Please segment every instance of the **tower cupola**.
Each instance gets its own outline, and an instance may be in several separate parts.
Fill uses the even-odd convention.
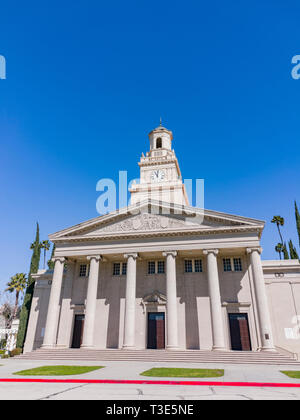
[[[160,126],[156,128],[149,133],[150,146],[150,150],[163,149],[167,150],[171,150],[172,149],[172,145],[173,133],[164,127],[160,124]]]
[[[148,199],[184,205],[189,205],[188,197],[183,183],[179,166],[174,150],[172,148],[173,135],[171,131],[162,126],[160,121],[160,126],[156,128],[149,133],[150,145],[150,151],[146,152],[146,155],[142,154],[139,164],[140,170],[140,178],[139,183],[133,183],[129,190],[131,194],[131,204],[135,204],[143,200]]]

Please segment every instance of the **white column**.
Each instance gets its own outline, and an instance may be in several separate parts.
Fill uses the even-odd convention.
[[[126,290],[125,305],[125,311],[124,332],[123,349],[134,348],[135,346],[135,318],[136,296],[136,262],[138,255],[137,253],[133,253],[129,254],[125,254],[124,256],[127,260]]]
[[[94,328],[96,312],[97,294],[98,285],[99,269],[99,263],[101,259],[101,255],[95,255],[93,256],[88,256],[86,260],[90,261],[90,266],[88,283],[86,304],[84,325],[83,338],[81,347],[86,348],[90,348],[94,346]]]
[[[65,259],[64,257],[55,257],[51,260],[55,262],[54,270],[51,288],[46,322],[44,339],[42,347],[45,348],[52,348],[56,346],[56,340],[58,324],[60,299],[64,267]]]
[[[264,277],[261,263],[261,259],[260,255],[262,251],[262,248],[258,247],[256,248],[247,248],[247,253],[250,254],[250,258],[253,275],[258,314],[260,327],[261,345],[262,345],[261,350],[264,351],[275,351],[273,340],[269,310]]]
[[[207,272],[210,301],[212,324],[213,350],[226,350],[225,346],[224,331],[224,327],[222,311],[220,291],[218,270],[217,261],[217,256],[219,251],[216,249],[210,249],[202,251],[207,255]]]
[[[57,339],[57,343],[56,347],[66,348],[70,348],[70,341],[71,333],[73,318],[73,311],[70,310],[71,301],[72,297],[72,290],[75,273],[76,261],[68,259],[67,264],[67,268],[63,285],[62,298],[58,329]]]
[[[177,297],[176,274],[176,261],[177,251],[168,251],[163,253],[166,258],[166,293],[167,301],[166,305],[167,311],[167,343],[166,348],[169,350],[174,350],[178,349],[178,326],[177,303]]]

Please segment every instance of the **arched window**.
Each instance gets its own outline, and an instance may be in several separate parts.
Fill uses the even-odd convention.
[[[162,148],[162,139],[161,138],[157,138],[156,142],[156,146],[157,150],[158,148]]]

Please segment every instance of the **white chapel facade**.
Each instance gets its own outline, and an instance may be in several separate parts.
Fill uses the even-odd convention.
[[[150,150],[140,158],[140,182],[130,186],[131,206],[62,230],[49,236],[56,246],[54,271],[40,270],[34,277],[36,281],[24,351],[28,352],[38,348],[129,349],[205,350],[220,351],[262,351],[273,352],[279,349],[300,354],[300,334],[297,335],[297,318],[300,314],[300,265],[298,261],[261,261],[260,239],[264,228],[264,221],[192,207],[189,202],[172,142],[173,133],[160,125],[149,134]]]

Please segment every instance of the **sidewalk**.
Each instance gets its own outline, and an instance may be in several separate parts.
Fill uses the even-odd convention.
[[[252,388],[216,386],[203,386],[128,384],[72,384],[16,383],[0,383],[0,399],[152,399],[156,400],[173,399],[294,399],[300,399],[300,388],[272,388],[258,387]],[[34,376],[35,379],[86,379],[145,380],[150,381],[159,379],[164,380],[180,381],[181,378],[158,378],[139,376],[140,373],[153,367],[168,367],[207,368],[207,365],[201,364],[180,363],[180,364],[143,362],[102,362],[38,361],[28,361],[13,359],[2,359],[0,363],[4,366],[0,366],[0,378],[23,378],[30,379],[29,375],[25,377],[13,375],[16,371],[47,365],[84,365],[88,366],[97,365],[107,366],[105,368],[82,375],[51,377]],[[211,382],[257,382],[300,383],[300,380],[289,378],[282,374],[279,370],[296,370],[295,367],[280,366],[230,365],[210,364],[209,368],[223,368],[225,373],[223,378],[183,378],[181,380]]]

